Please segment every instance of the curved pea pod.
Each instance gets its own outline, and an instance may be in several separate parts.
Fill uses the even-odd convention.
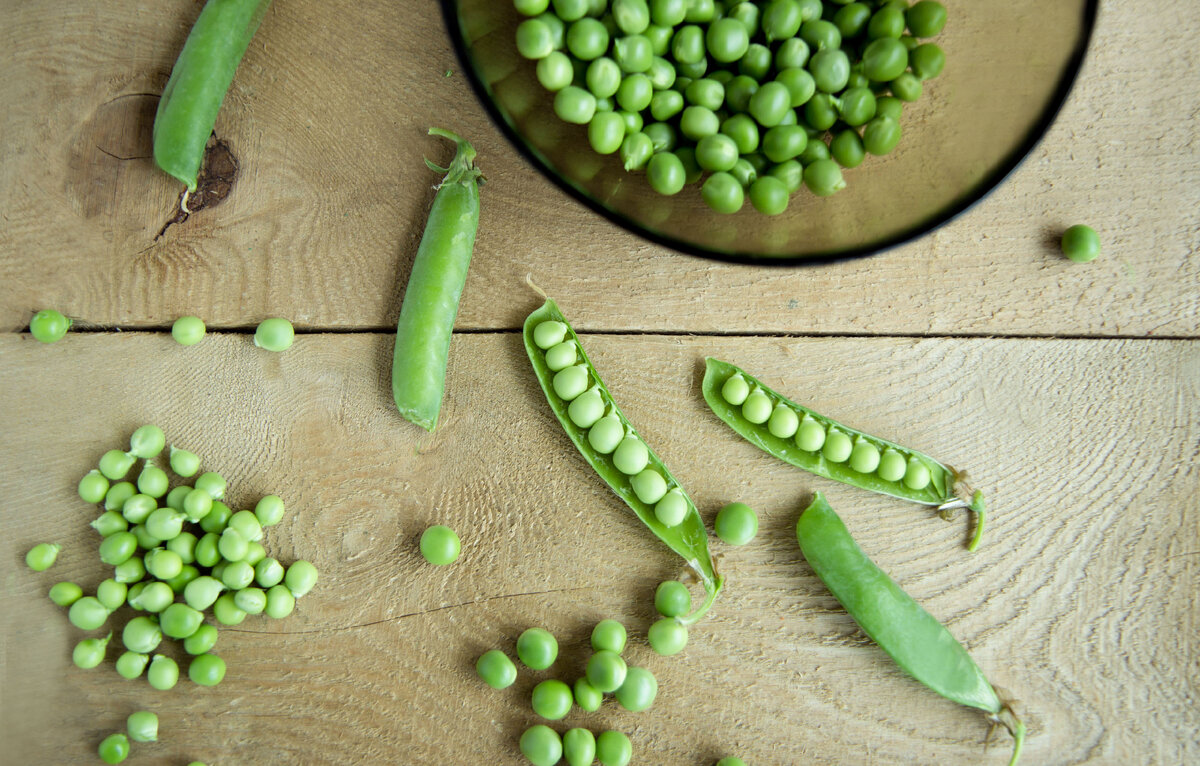
[[[940,695],[960,704],[985,711],[990,723],[1005,726],[1014,738],[1014,749],[1009,766],[1017,763],[1027,729],[1008,703],[1003,701],[966,650],[947,629],[906,593],[863,552],[821,493],[817,492],[811,504],[802,512],[796,527],[797,540],[804,556],[821,580],[866,634],[912,677]]]
[[[547,351],[535,341],[535,329],[544,322],[558,322],[562,337],[557,345],[566,340],[574,344],[577,357],[571,367],[582,367],[587,372],[587,396],[599,395],[603,405],[604,419],[619,418],[624,439],[639,439],[634,428],[620,411],[589,360],[576,334],[553,300],[547,299],[545,304],[530,314],[524,323],[523,334],[526,350],[538,380],[552,409],[568,436],[590,465],[658,538],[683,558],[699,577],[706,592],[705,602],[689,616],[676,618],[683,624],[694,624],[708,611],[723,585],[723,578],[718,572],[709,550],[707,530],[694,504],[657,455],[646,446],[644,468],[658,473],[664,481],[653,489],[653,496],[664,497],[669,492],[675,502],[682,496],[685,509],[680,522],[667,527],[655,514],[655,504],[642,500],[629,474],[618,469],[614,461],[615,450],[599,451],[589,440],[588,428],[578,426],[570,413],[571,401],[565,401],[555,387],[556,370],[547,362]],[[643,496],[648,491],[639,484]]]
[[[187,185],[188,192],[195,192],[206,145],[222,103],[244,54],[270,5],[270,0],[208,0],[192,28],[161,96],[153,128],[153,151],[156,164],[163,170]]]
[[[735,365],[711,357],[706,359],[706,370],[702,385],[703,397],[717,417],[750,442],[783,461],[821,476],[875,492],[937,508],[946,519],[956,509],[967,508],[976,514],[975,529],[967,548],[973,552],[981,541],[985,519],[985,506],[982,493],[971,489],[966,483],[964,474],[922,453],[859,431],[817,413],[780,395]],[[815,423],[825,435],[838,432],[847,438],[842,441],[853,449],[861,446],[875,458],[857,466],[871,470],[856,470],[851,459],[834,460],[827,450],[801,448],[798,438],[781,436],[772,431],[768,422],[756,423],[747,418],[740,403],[731,403],[722,391],[729,380],[739,377],[746,383],[744,390],[765,395],[772,408],[781,407],[795,412],[799,430]],[[899,476],[887,474],[887,467],[881,458],[903,461]]]

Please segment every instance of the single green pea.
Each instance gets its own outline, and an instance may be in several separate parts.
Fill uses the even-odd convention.
[[[613,40],[613,56],[622,71],[629,74],[646,72],[650,69],[654,56],[653,45],[648,38],[640,34],[633,34]]]
[[[69,609],[68,616],[70,622],[81,630],[93,630],[102,626],[108,618],[109,612],[98,599],[92,596],[83,596],[72,603]]]
[[[647,636],[648,642],[653,650],[658,654],[664,656],[671,656],[679,653],[686,647],[688,636],[687,627],[680,623],[676,618],[663,618],[658,620],[650,626]]]
[[[744,203],[745,193],[741,183],[728,172],[714,172],[704,183],[701,190],[702,198],[709,207],[718,213],[727,214],[732,214],[741,209]]]
[[[154,618],[146,616],[136,616],[125,625],[122,632],[122,643],[128,651],[143,654],[147,654],[157,648],[161,642],[163,635],[159,624]]]
[[[760,86],[757,80],[745,75],[737,75],[726,85],[725,94],[725,102],[727,107],[738,113],[747,112],[752,98]]]
[[[888,117],[894,120],[899,121],[903,111],[904,102],[893,96],[876,96],[876,117]]]
[[[573,703],[571,688],[565,683],[559,680],[550,679],[538,683],[532,691],[531,700],[533,710],[540,716],[549,720],[560,720],[568,714]]]
[[[150,533],[143,523],[130,527],[129,532],[134,535],[139,548],[147,551],[159,546],[162,541]]]
[[[583,710],[587,712],[593,712],[599,709],[603,701],[603,693],[597,689],[585,678],[578,678],[573,686],[573,696],[576,704]]]
[[[69,607],[78,600],[83,597],[83,592],[81,587],[75,583],[67,581],[63,581],[52,586],[49,591],[49,597],[52,602],[61,607]]]
[[[799,426],[800,419],[795,410],[783,403],[779,403],[775,407],[767,423],[768,431],[777,438],[790,439],[796,434]]]
[[[761,389],[755,388],[746,398],[742,405],[742,414],[750,423],[759,424],[767,422],[773,410],[773,406],[770,399]]]
[[[1101,245],[1097,232],[1087,225],[1078,224],[1065,229],[1061,239],[1060,246],[1063,253],[1069,260],[1079,263],[1089,262],[1097,258],[1100,253]]]
[[[842,41],[841,34],[838,28],[833,22],[822,19],[814,19],[803,22],[798,35],[815,51],[840,49]]]
[[[105,764],[117,764],[122,762],[128,757],[130,746],[127,736],[123,733],[113,733],[102,740],[98,747],[98,755]]]
[[[242,510],[232,514],[227,524],[227,529],[232,529],[236,531],[249,542],[257,542],[263,538],[263,528],[254,512],[249,510]]]
[[[922,93],[923,87],[919,78],[911,72],[903,72],[889,84],[890,90],[894,96],[905,102],[913,102],[918,100]]]
[[[632,758],[632,743],[626,735],[614,730],[606,730],[597,737],[597,758],[603,766],[627,766]]]
[[[758,149],[760,139],[758,126],[750,116],[745,114],[737,114],[726,119],[721,125],[719,134],[702,139],[697,148],[697,159],[705,169],[731,171],[736,164],[741,154],[748,154]],[[710,143],[705,147],[705,141]]]
[[[904,478],[907,470],[907,461],[903,455],[893,448],[888,447],[881,456],[877,470],[879,477],[887,481],[899,481]]]
[[[567,334],[567,328],[564,323],[552,320],[548,320],[540,323],[533,330],[533,338],[535,343],[540,349],[545,350],[564,341]]]
[[[156,548],[147,552],[143,558],[146,571],[159,580],[169,580],[179,575],[182,570],[183,564],[182,557],[173,551],[163,548]]]
[[[199,471],[200,465],[200,460],[199,456],[192,452],[171,446],[169,453],[169,464],[173,472],[182,477],[190,477],[195,475]]]
[[[229,519],[232,515],[232,510],[221,501],[214,500],[209,512],[201,518],[199,523],[202,530],[208,533],[221,533],[226,527]]]
[[[649,66],[645,73],[656,91],[666,91],[674,85],[677,75],[674,66],[660,55],[654,55]]]
[[[776,163],[781,163],[800,156],[807,146],[808,140],[805,130],[797,125],[779,125],[766,131],[762,144],[762,150],[768,159]]]
[[[86,474],[80,481],[78,485],[78,495],[86,502],[95,504],[103,501],[110,485],[108,479],[101,474],[99,470],[93,469]]]
[[[254,338],[254,345],[267,351],[278,352],[285,351],[293,345],[295,334],[294,329],[290,321],[284,318],[277,317],[264,320],[257,326]],[[527,23],[541,23],[532,21]]]
[[[199,569],[193,565],[189,564],[185,564],[181,569],[180,573],[166,582],[173,592],[178,594],[183,592],[187,584],[196,579],[200,576]]]
[[[44,343],[51,343],[56,342],[64,337],[73,322],[61,313],[52,309],[43,309],[34,314],[30,321],[30,333],[38,341]]]
[[[516,29],[516,46],[520,54],[527,59],[535,60],[543,58],[555,50],[554,36],[549,26],[539,18],[532,18],[521,22]]]
[[[634,434],[627,434],[614,450],[612,460],[615,467],[624,474],[634,476],[642,472],[646,467],[649,461],[649,450],[641,440]]]
[[[872,40],[887,37],[892,38],[900,38],[904,31],[906,25],[904,11],[895,5],[884,5],[875,12],[870,19],[867,28],[867,37]]]
[[[745,55],[750,44],[750,36],[749,31],[743,23],[733,18],[726,17],[717,20],[710,24],[707,30],[705,40],[708,53],[714,60],[723,63],[731,63],[739,60]]]
[[[822,455],[825,460],[834,463],[841,463],[846,461],[851,455],[853,448],[852,439],[845,433],[835,428],[831,428],[822,447]]]
[[[493,649],[486,652],[477,660],[475,665],[477,674],[488,686],[498,690],[507,688],[515,682],[517,675],[517,670],[515,665],[509,657],[500,650]]]
[[[202,536],[197,542],[195,552],[196,563],[202,566],[209,567],[215,566],[222,559],[219,549],[219,541],[220,537],[217,533],[209,532]]]
[[[239,591],[247,587],[253,582],[255,574],[253,567],[245,561],[232,561],[227,563],[221,574],[221,582],[233,591]],[[239,603],[239,608],[244,608]]]
[[[227,488],[227,483],[225,479],[221,474],[214,472],[206,472],[199,475],[196,479],[194,485],[196,489],[206,491],[214,501],[221,500]]]
[[[190,655],[195,656],[209,652],[215,646],[219,634],[216,627],[207,623],[199,625],[196,631],[186,638],[183,642],[185,651]]]
[[[146,573],[143,558],[139,556],[131,556],[130,558],[114,567],[113,579],[119,582],[130,584],[136,583],[142,580]]]
[[[138,711],[128,715],[126,726],[129,739],[138,742],[153,742],[157,741],[159,722],[157,715],[148,711]]]
[[[690,22],[704,23],[713,21],[717,14],[715,0],[689,0],[687,13],[685,19]]]
[[[646,468],[630,478],[630,485],[638,499],[648,505],[655,505],[666,495],[668,487],[665,480],[661,474],[653,468]]]
[[[926,43],[918,46],[909,53],[909,64],[914,75],[921,80],[932,79],[941,74],[945,66],[945,53],[938,45],[931,43]]]
[[[653,97],[654,89],[652,84],[646,74],[636,73],[624,77],[618,89],[615,97],[618,105],[624,110],[632,112],[640,112],[648,108]]]
[[[774,63],[776,70],[781,72],[790,69],[802,69],[807,63],[811,54],[809,46],[802,38],[792,37],[783,41],[776,50],[774,56]]]
[[[81,640],[74,648],[72,657],[74,664],[82,669],[90,669],[99,665],[103,660],[106,652],[106,648],[112,636],[111,630],[104,638],[90,638]]]
[[[624,138],[625,123],[622,117],[614,112],[597,112],[589,124],[588,129],[588,137],[590,146],[596,153],[604,155],[612,154],[618,151]]]
[[[864,161],[866,152],[858,132],[851,128],[847,128],[836,133],[830,142],[829,148],[832,158],[841,166],[847,168],[855,168]]]
[[[671,52],[678,71],[679,64],[696,64],[705,59],[705,46],[704,31],[697,25],[685,25],[677,29],[671,43]]]
[[[574,364],[578,361],[577,348],[577,344],[573,341],[567,340],[551,347],[546,352],[546,362],[549,369],[556,372]]]
[[[184,603],[173,603],[160,614],[160,626],[164,635],[177,639],[185,639],[194,633],[203,622],[204,616],[202,612]]]
[[[131,436],[130,443],[131,447],[130,454],[138,458],[150,459],[158,455],[165,446],[165,435],[160,427],[152,424],[147,424],[136,429]]]
[[[268,557],[263,559],[254,565],[255,577],[255,582],[261,587],[266,588],[270,588],[282,582],[284,575],[284,569],[280,562],[272,557]]]
[[[221,581],[211,576],[203,575],[193,580],[186,585],[183,592],[185,604],[197,610],[205,610],[211,606],[226,588]]]
[[[669,528],[677,527],[685,519],[689,510],[687,501],[681,490],[677,487],[666,491],[656,503],[654,507],[655,516],[660,523]]]
[[[185,531],[166,543],[166,549],[178,555],[182,565],[191,564],[195,562],[195,549],[198,539],[195,534]],[[161,579],[172,579],[170,578],[160,578]]]
[[[748,47],[746,52],[738,62],[737,67],[738,74],[749,77],[757,81],[762,81],[767,78],[771,68],[772,56],[770,49],[759,43],[751,43]]]
[[[614,693],[619,704],[625,709],[631,712],[641,712],[651,707],[657,695],[658,685],[655,676],[648,670],[642,667],[630,666],[627,671],[626,677],[620,688]]]
[[[595,651],[608,650],[620,655],[626,646],[627,634],[625,627],[618,621],[613,619],[605,619],[598,622],[591,633],[591,646]]]
[[[680,118],[680,132],[685,136],[695,141],[699,141],[705,137],[717,134],[720,128],[720,119],[713,110],[702,106],[688,106],[683,112]]]
[[[171,489],[168,493],[166,499],[166,506],[178,511],[183,511],[183,501],[188,493],[193,489],[193,487],[181,485]]]
[[[300,598],[310,592],[317,582],[318,576],[318,570],[311,562],[301,559],[293,563],[288,569],[285,576],[284,583],[296,598]]]
[[[830,129],[837,121],[839,116],[835,99],[828,93],[816,93],[804,106],[804,118],[806,123],[816,131],[824,131]],[[810,145],[823,142],[813,140]]]
[[[120,511],[124,503],[131,497],[137,493],[136,487],[130,481],[122,481],[111,485],[104,497],[104,506],[106,511]]]
[[[189,521],[198,522],[211,512],[214,500],[211,495],[203,489],[196,488],[189,491],[183,500],[183,511]]]
[[[169,508],[158,508],[146,520],[144,525],[147,532],[157,540],[166,541],[173,539],[181,533],[183,523],[186,518],[185,514]]]
[[[927,466],[914,456],[909,458],[905,474],[903,480],[906,487],[915,490],[921,490],[928,486],[931,480],[931,475]]]
[[[878,116],[868,122],[863,131],[862,139],[865,150],[869,153],[876,155],[885,155],[891,152],[898,144],[902,135],[902,129],[898,122],[889,117],[883,116]]]
[[[651,115],[655,120],[662,121],[668,120],[680,113],[684,108],[684,99],[683,95],[673,90],[660,90],[653,94],[649,107]]]
[[[295,597],[285,585],[279,584],[266,589],[266,601],[262,612],[274,619],[281,619],[287,617],[294,610],[295,602]]]
[[[832,159],[825,159],[816,161],[804,169],[804,182],[811,192],[818,196],[829,196],[844,188],[845,184],[840,167]]]
[[[172,603],[175,594],[165,582],[149,582],[135,595],[131,591],[126,601],[132,606],[153,613],[159,613]]]
[[[652,23],[659,26],[672,27],[678,26],[684,21],[689,4],[688,0],[650,0],[650,14]]]
[[[558,643],[554,636],[547,630],[540,628],[529,628],[520,635],[517,642],[517,654],[520,661],[532,670],[544,670],[552,665],[558,654]]]
[[[117,671],[119,675],[128,680],[132,680],[137,678],[141,675],[151,658],[146,654],[129,651],[125,651],[117,659],[115,665]]]
[[[522,15],[532,17],[545,12],[549,6],[549,0],[514,0],[514,8]]]
[[[625,432],[624,425],[618,416],[614,414],[609,414],[599,420],[589,429],[587,437],[589,445],[599,454],[611,454],[617,448],[624,438]]]
[[[700,78],[690,82],[683,93],[690,105],[701,106],[714,111],[721,108],[724,102],[725,94],[725,88],[723,84],[714,79],[706,78]]]
[[[613,0],[611,8],[613,18],[618,28],[628,34],[640,34],[650,25],[650,11],[646,0]]]
[[[127,531],[122,531],[110,535],[102,540],[99,547],[99,554],[102,562],[111,566],[116,566],[132,557],[137,550],[138,541],[135,535]],[[50,563],[54,562],[52,557]],[[55,556],[58,551],[54,551]]]
[[[164,691],[171,689],[177,684],[179,676],[179,668],[175,660],[164,655],[155,655],[151,661],[147,673],[147,678],[149,683],[153,688]]]
[[[587,390],[589,385],[589,378],[587,367],[581,363],[563,369],[555,373],[552,384],[554,391],[562,400],[570,402]]]
[[[182,346],[191,346],[200,342],[206,334],[206,327],[204,321],[196,316],[189,315],[177,318],[172,326],[171,333],[175,341]]]
[[[213,614],[216,620],[223,625],[231,626],[239,624],[246,618],[246,612],[235,605],[232,593],[224,593],[213,603]]]
[[[880,464],[881,454],[878,448],[870,442],[860,438],[855,444],[851,453],[849,460],[850,467],[857,472],[866,474],[873,473]]]
[[[742,405],[748,397],[750,392],[750,388],[744,377],[739,374],[735,374],[727,379],[722,387],[722,397],[729,403],[736,406]]]
[[[800,107],[806,104],[816,93],[817,85],[812,75],[807,70],[800,68],[789,68],[780,71],[776,76],[775,81],[781,84],[787,89],[790,96],[789,105],[793,107]]]
[[[758,522],[756,513],[746,503],[734,502],[726,505],[719,510],[714,523],[714,529],[718,537],[728,544],[741,546],[749,542],[756,536],[758,529]]]
[[[656,590],[654,602],[656,610],[664,617],[673,618],[685,615],[691,611],[691,593],[682,582],[670,580],[660,583]]]
[[[654,155],[649,161],[647,167],[647,178],[651,187],[660,194],[669,196],[677,193],[685,186],[686,173],[681,160],[673,153],[669,151],[664,151]]]
[[[157,500],[150,495],[139,493],[127,499],[121,508],[121,513],[124,519],[130,524],[143,524],[158,507]]]
[[[759,124],[765,127],[773,127],[779,124],[790,107],[792,97],[787,87],[779,82],[772,81],[761,85],[751,97],[749,103],[749,111]]]
[[[563,746],[563,756],[568,766],[591,766],[595,759],[596,747],[596,741],[594,736],[589,730],[581,728],[573,728],[565,732],[562,738]]]
[[[443,525],[434,525],[426,529],[421,536],[419,546],[421,554],[429,563],[440,566],[451,564],[460,556],[461,544],[458,536],[450,527]]]
[[[237,590],[234,595],[234,602],[236,606],[244,611],[249,615],[255,615],[260,614],[264,611],[267,601],[266,593],[261,589],[253,586],[249,586]]]
[[[144,582],[135,582],[129,586],[127,597],[127,604],[132,608],[139,611],[145,611],[140,605],[140,597],[145,588],[148,583]]]
[[[118,450],[108,450],[101,458],[97,466],[104,476],[112,481],[116,481],[124,478],[137,459],[128,453]]]
[[[545,725],[539,724],[529,728],[521,735],[519,743],[520,750],[534,766],[554,766],[562,758],[563,750],[562,740],[557,732]]]
[[[947,17],[947,12],[945,6],[935,0],[921,0],[908,8],[904,15],[907,27],[915,37],[926,38],[935,36],[941,32],[945,25]]]
[[[536,66],[536,75],[539,82],[549,91],[555,92],[571,84],[574,76],[574,69],[570,58],[565,54],[559,51],[553,51],[545,57],[539,60]]]
[[[582,61],[591,61],[603,55],[609,46],[609,33],[606,27],[597,19],[585,17],[571,23],[566,32],[566,46],[571,55]],[[527,24],[535,24],[545,27],[541,22],[533,20],[524,22],[518,28],[518,48],[527,58],[536,59],[550,55],[553,51],[552,45],[546,50],[541,39],[530,40],[530,50],[537,55],[529,55],[527,51],[520,48],[521,27]],[[528,33],[540,37],[540,30],[533,29]]]
[[[848,88],[841,96],[837,106],[841,118],[847,125],[854,126],[863,125],[875,116],[877,108],[877,101],[873,92],[867,86],[857,88]]]
[[[216,686],[224,679],[226,671],[226,663],[222,658],[213,654],[205,653],[194,657],[189,664],[188,673],[190,680],[199,685],[208,686]]]
[[[218,543],[218,551],[225,560],[233,562],[240,562],[245,558],[248,548],[248,542],[237,530],[226,528],[221,534]]]
[[[669,153],[676,147],[678,139],[675,128],[671,124],[663,122],[654,122],[645,126],[643,132],[651,141],[653,153]],[[651,161],[647,169],[649,181],[653,187],[656,180],[654,176],[654,163]],[[664,175],[662,181],[669,181],[673,178],[670,174],[671,168],[663,168],[659,171]],[[682,169],[680,166],[679,171],[680,185],[682,185]],[[664,192],[655,187],[656,191]]]
[[[41,543],[36,545],[27,552],[25,558],[26,565],[32,570],[38,572],[44,571],[49,568],[55,563],[58,554],[61,549],[61,545],[49,543]]]
[[[908,65],[909,52],[900,40],[889,37],[883,37],[872,41],[863,51],[862,66],[862,72],[871,80],[877,82],[890,82],[904,72]]]
[[[827,93],[839,93],[846,87],[850,74],[850,59],[842,49],[824,49],[818,51],[813,55],[808,63],[808,69],[813,78],[817,90]]]
[[[806,451],[813,452],[821,449],[825,443],[827,437],[825,427],[809,415],[805,415],[796,433],[795,442],[799,448]]]
[[[101,582],[97,587],[96,598],[110,613],[124,605],[129,587],[124,583],[110,578]]]
[[[589,659],[586,666],[586,676],[588,681],[594,688],[603,693],[615,692],[624,681],[627,671],[627,665],[620,655],[609,650],[602,650],[594,653]]]
[[[800,6],[793,0],[774,0],[763,9],[761,23],[762,29],[768,41],[785,40],[795,37],[801,26],[803,20]]]

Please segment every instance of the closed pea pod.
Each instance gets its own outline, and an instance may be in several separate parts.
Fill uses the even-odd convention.
[[[554,302],[548,300],[526,319],[523,332],[527,354],[550,405],[563,428],[583,457],[659,539],[682,557],[699,575],[707,594],[704,604],[691,615],[680,619],[687,623],[695,622],[706,613],[721,588],[722,582],[709,553],[705,526],[694,506],[662,462],[645,444],[621,413],[591,364],[578,338]],[[584,377],[593,382],[595,391],[603,401],[606,414],[585,430],[577,425],[569,415],[570,402],[558,391],[557,374],[548,368],[543,347],[537,341],[540,326],[547,323],[564,328],[566,337],[576,344]],[[660,519],[655,511],[669,499],[662,510],[665,518]]]
[[[965,475],[919,452],[858,431],[821,415],[778,394],[736,366],[713,358],[707,358],[702,390],[706,402],[719,418],[747,440],[779,459],[818,475],[868,490],[938,508],[945,519],[955,509],[968,508],[976,513],[975,530],[967,549],[974,550],[979,544],[984,527],[985,509],[982,493],[973,490],[966,484]],[[795,410],[800,416],[800,422],[793,439],[778,437],[767,428],[745,416],[745,404],[739,407],[722,397],[722,388],[733,378],[739,378],[768,401],[763,409],[782,404]]]
[[[984,711],[990,722],[1005,726],[1015,739],[1010,766],[1018,761],[1025,734],[1025,727],[1006,702],[1002,701],[969,654],[947,630],[872,562],[855,542],[840,519],[819,492],[811,505],[802,512],[796,528],[797,538],[802,552],[816,573],[864,632],[906,672],[927,687],[952,701]]]

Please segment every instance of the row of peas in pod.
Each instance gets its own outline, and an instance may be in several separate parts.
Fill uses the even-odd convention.
[[[921,0],[910,6],[906,0],[769,0],[514,0],[517,11],[528,17],[517,26],[516,45],[522,56],[536,61],[536,78],[554,96],[554,111],[563,121],[586,126],[590,148],[601,154],[619,154],[627,171],[645,171],[649,185],[664,196],[679,193],[686,184],[702,182],[701,197],[716,212],[735,213],[749,200],[761,214],[779,215],[802,185],[817,196],[829,196],[846,187],[842,169],[860,166],[868,155],[887,155],[900,143],[903,105],[922,96],[923,82],[943,72],[946,54],[928,39],[941,33],[948,14],[937,0]]]
[[[80,498],[103,509],[90,524],[100,536],[99,557],[113,572],[88,596],[79,584],[65,580],[50,587],[49,598],[68,610],[68,621],[83,631],[103,630],[112,615],[126,605],[136,613],[120,630],[121,653],[114,662],[117,673],[130,681],[145,675],[153,689],[168,690],[177,684],[181,672],[176,659],[160,651],[164,638],[176,639],[190,658],[186,674],[196,685],[215,686],[224,679],[226,662],[213,651],[219,635],[216,626],[205,620],[208,611],[219,625],[236,625],[252,614],[284,619],[294,610],[295,602],[314,588],[319,574],[310,561],[298,560],[287,566],[269,555],[263,543],[265,529],[281,522],[285,511],[282,499],[274,494],[261,498],[252,509],[234,511],[223,502],[228,488],[223,475],[202,469],[200,456],[172,445],[167,452],[165,433],[156,425],[145,425],[133,432],[128,450],[110,449],[77,485]],[[83,638],[73,649],[73,661],[79,668],[95,668],[104,661],[114,634],[111,629],[102,637]],[[45,542],[30,550],[25,560],[32,570],[43,571],[54,565],[61,547]],[[172,487],[167,471],[155,462],[166,452],[169,469],[180,479],[192,482]]]

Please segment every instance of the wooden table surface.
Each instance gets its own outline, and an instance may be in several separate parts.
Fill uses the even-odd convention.
[[[519,764],[519,733],[536,721],[527,697],[538,679],[580,675],[592,624],[612,616],[630,628],[629,659],[659,677],[659,699],[647,713],[575,711],[557,727],[620,728],[633,739],[636,763],[708,765],[728,754],[752,764],[1006,763],[1007,737],[984,749],[985,721],[910,681],[865,637],[814,576],[795,544],[794,522],[813,490],[825,492],[864,549],[968,647],[993,683],[1020,702],[1030,729],[1026,763],[1170,764],[1200,761],[1196,587],[1200,548],[1200,407],[1200,163],[1198,18],[1190,0],[1104,4],[1084,69],[1060,117],[1024,164],[980,205],[930,236],[866,260],[802,269],[720,265],[646,243],[579,205],[522,160],[490,121],[460,73],[434,1],[276,2],[245,59],[216,126],[243,161],[230,198],[154,240],[176,201],[177,187],[148,158],[156,98],[200,5],[194,0],[155,3],[3,0],[0,21],[0,333],[0,709],[7,764],[96,763],[95,745],[137,708],[159,713],[161,741],[135,745],[133,764]],[[264,540],[272,556],[313,560],[322,580],[285,621],[254,618],[222,630],[218,650],[230,667],[223,685],[158,691],[111,670],[74,668],[70,649],[82,635],[44,595],[53,582],[71,578],[90,590],[106,575],[75,484],[100,456],[149,421],[227,477],[235,509],[273,491],[286,499],[289,515]],[[708,522],[723,503],[743,499],[761,514],[758,539],[741,549],[712,540],[729,585],[680,656],[656,657],[645,642],[656,583],[683,574],[682,562],[653,538],[575,453],[534,384],[517,329],[540,300],[525,285],[526,274],[560,302],[622,408],[693,496]],[[727,358],[820,412],[967,467],[990,498],[989,530],[978,553],[964,552],[965,520],[948,525],[928,511],[810,476],[762,454],[712,417],[697,390],[704,355]],[[421,161],[446,152],[424,129],[442,123],[473,139],[487,174],[480,233],[451,348],[442,422],[432,436],[399,418],[389,392],[392,332],[435,180]],[[473,659],[538,624],[555,632],[563,650],[556,666],[495,692],[474,677]],[[1071,264],[1054,251],[1053,233],[1082,220],[1101,232],[1105,253],[1090,265]],[[443,569],[422,562],[415,539],[429,523],[449,523],[463,536],[462,559]],[[297,325],[296,345],[279,356],[253,348],[249,334],[259,320],[280,314]],[[51,306],[78,320],[56,345],[37,344],[26,332],[32,312]],[[203,316],[211,331],[199,346],[178,347],[166,330],[182,314]],[[22,555],[41,540],[65,546],[52,571],[29,573]]]

